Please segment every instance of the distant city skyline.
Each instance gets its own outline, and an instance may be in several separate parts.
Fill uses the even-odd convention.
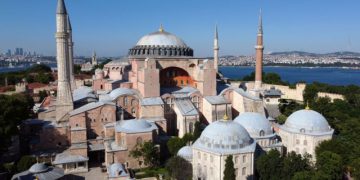
[[[360,35],[358,31],[360,27],[358,20],[360,13],[357,9],[360,5],[357,0],[348,0],[346,3],[334,0],[321,0],[313,1],[307,0],[291,2],[285,0],[265,1],[239,1],[231,0],[227,1],[203,0],[192,1],[186,0],[180,2],[160,0],[148,1],[142,0],[134,1],[126,0],[122,1],[112,0],[103,1],[89,0],[66,0],[67,5],[72,21],[75,50],[75,55],[90,56],[94,50],[100,56],[119,56],[126,55],[128,50],[144,35],[157,30],[160,24],[164,25],[165,30],[176,35],[184,40],[195,52],[195,56],[212,56],[214,29],[215,24],[218,24],[219,30],[220,55],[251,55],[256,53],[254,48],[256,37],[259,8],[263,9],[265,53],[277,51],[290,51],[294,50],[321,53],[340,51],[351,51],[360,52]],[[9,49],[21,47],[31,52],[35,51],[45,55],[55,55],[55,18],[56,0],[40,0],[29,1],[15,0],[1,0],[0,5],[0,22],[2,22],[0,37],[0,49],[3,54]]]

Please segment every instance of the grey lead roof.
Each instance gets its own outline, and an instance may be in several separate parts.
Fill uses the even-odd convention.
[[[264,96],[280,96],[284,94],[278,89],[275,89],[275,87],[271,87],[271,88],[266,90],[263,92]]]
[[[66,6],[65,5],[64,0],[58,0],[57,9],[57,14],[67,14]]]
[[[224,104],[228,104],[231,102],[229,101],[224,97],[222,96],[205,96],[205,98],[210,104],[215,105]]]
[[[70,116],[75,116],[73,115],[79,114],[86,111],[99,107],[105,105],[110,105],[115,106],[115,103],[109,102],[104,102],[100,101],[98,102],[93,102],[80,107],[81,108],[78,108],[70,112],[69,113]]]
[[[80,155],[73,155],[68,152],[64,152],[60,154],[57,154],[54,161],[53,160],[53,164],[61,164],[77,162],[82,162],[90,160],[87,158],[89,157],[84,157]]]
[[[159,97],[150,97],[148,98],[143,98],[141,102],[141,105],[144,106],[149,106],[158,105],[162,105],[164,104],[163,100]]]
[[[175,102],[176,105],[181,112],[183,116],[192,116],[199,115],[199,114],[197,110],[193,104],[190,100],[191,99],[176,99]]]

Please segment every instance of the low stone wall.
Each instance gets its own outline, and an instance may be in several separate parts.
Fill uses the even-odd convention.
[[[331,102],[332,102],[336,99],[345,100],[344,96],[340,94],[330,93],[322,92],[318,92],[317,95],[317,97],[326,97],[330,98]]]

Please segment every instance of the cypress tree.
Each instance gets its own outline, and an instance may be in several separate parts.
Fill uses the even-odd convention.
[[[223,180],[235,180],[236,178],[234,165],[233,160],[233,156],[231,155],[227,157],[225,163],[224,177]]]

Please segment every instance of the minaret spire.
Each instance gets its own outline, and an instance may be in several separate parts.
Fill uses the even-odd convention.
[[[256,51],[256,61],[255,80],[255,84],[254,89],[256,90],[260,90],[262,85],[262,73],[263,67],[262,69],[263,53],[264,48],[263,43],[263,36],[262,17],[262,10],[260,9],[259,17],[259,21],[257,37],[257,43],[255,47]]]
[[[56,21],[57,21],[56,26],[56,39],[57,55],[56,60],[57,58],[58,80],[57,90],[56,111],[56,121],[62,121],[71,110],[73,110],[73,101],[70,83],[69,57],[69,35],[68,31],[70,27],[68,29],[68,17],[65,5],[64,0],[58,0],[57,8]]]
[[[259,34],[263,34],[262,18],[262,9],[260,8],[259,18],[258,33]]]
[[[73,45],[74,45],[72,37],[72,28],[69,14],[67,17],[67,24],[68,42],[68,55],[69,53],[68,66],[69,71],[70,83],[71,89],[72,91],[76,89],[76,85],[74,75],[74,69],[73,52]]]
[[[216,71],[217,73],[218,71],[218,54],[219,50],[218,37],[218,28],[216,24],[215,26],[214,41],[214,67]]]

